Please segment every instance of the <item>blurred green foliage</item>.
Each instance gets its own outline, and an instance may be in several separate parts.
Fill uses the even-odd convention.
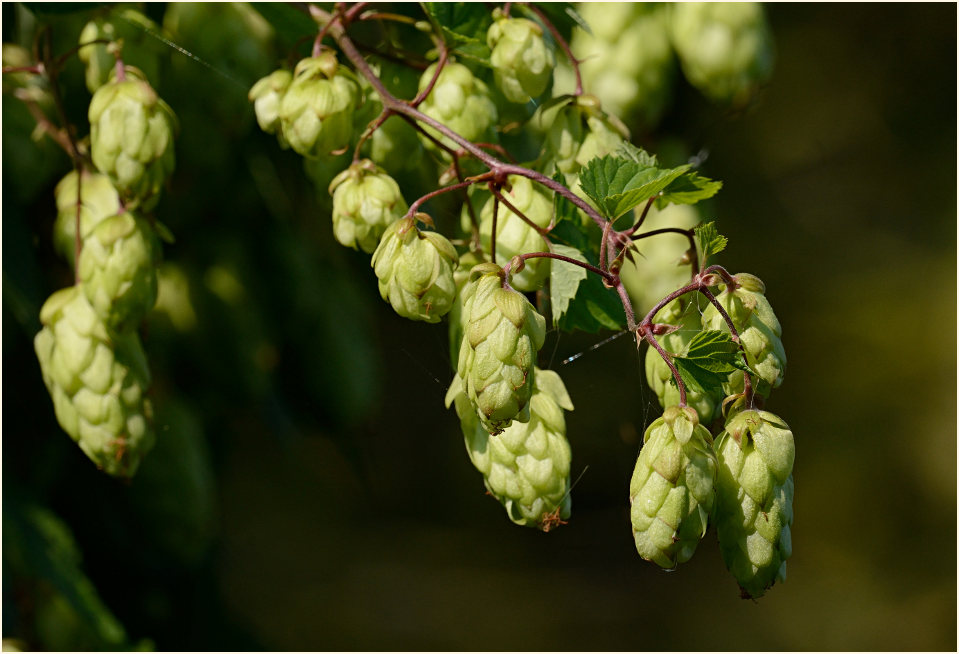
[[[639,141],[671,166],[707,152],[702,173],[725,184],[704,213],[731,241],[720,262],[761,276],[783,326],[791,372],[769,406],[788,421],[797,439],[794,551],[787,581],[757,603],[740,601],[710,533],[694,560],[669,576],[638,559],[629,536],[627,485],[644,427],[657,413],[634,343],[622,337],[563,366],[560,362],[610,335],[548,336],[539,365],[560,370],[578,410],[567,416],[575,482],[571,523],[547,536],[513,527],[487,496],[466,455],[455,416],[441,402],[450,376],[444,329],[402,321],[378,298],[368,256],[340,247],[332,238],[326,182],[346,164],[305,171],[302,160],[256,128],[246,89],[292,54],[302,22],[282,9],[152,3],[142,8],[162,29],[166,49],[157,90],[181,118],[176,171],[156,213],[177,237],[166,249],[159,302],[143,330],[154,381],[158,443],[130,485],[101,475],[57,426],[32,348],[43,298],[71,282],[71,270],[53,251],[54,186],[71,166],[49,139],[33,140],[34,121],[20,103],[3,97],[3,637],[25,647],[47,649],[583,649],[830,649],[952,650],[956,648],[955,285],[955,10],[947,5],[771,5],[767,8],[777,43],[777,69],[757,104],[745,112],[723,114],[687,85],[678,86],[659,130]],[[54,53],[65,53],[100,6],[3,4],[3,40],[29,47],[40,25],[50,25]],[[72,57],[60,79],[68,117],[85,135],[88,94],[81,65]],[[453,224],[460,208],[438,204],[437,221]],[[418,168],[399,177],[418,184],[427,171]]]

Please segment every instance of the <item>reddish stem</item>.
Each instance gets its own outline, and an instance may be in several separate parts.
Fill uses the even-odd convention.
[[[507,209],[520,218],[525,222],[545,239],[548,240],[548,230],[538,226],[521,211],[517,208],[502,194],[500,190],[491,184],[489,188],[498,201],[503,203]]]

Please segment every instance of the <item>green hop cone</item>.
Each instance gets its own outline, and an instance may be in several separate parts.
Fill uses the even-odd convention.
[[[487,35],[487,43],[491,50],[490,61],[493,67],[495,82],[506,98],[514,103],[525,103],[542,94],[548,85],[555,63],[553,53],[546,45],[541,27],[531,20],[523,18],[510,18],[503,16],[501,11],[495,10],[494,21],[489,28]]]
[[[492,126],[497,122],[497,110],[486,85],[480,80],[464,65],[450,62],[443,67],[432,90],[419,107],[424,114],[445,125],[466,139],[475,142],[489,140]],[[432,79],[437,64],[433,64],[420,76],[419,91],[424,91]],[[457,150],[460,146],[430,127],[423,125],[424,129],[447,146]],[[423,143],[426,147],[435,149],[435,143],[424,137]]]
[[[448,332],[449,336],[450,360],[455,372],[467,320],[463,310],[466,299],[475,286],[467,284],[472,268],[483,261],[473,252],[467,252],[459,257],[458,265],[453,272],[453,278],[456,289],[456,293],[450,310],[448,314],[449,324]]]
[[[458,375],[463,379],[466,393],[484,428],[491,434],[498,434],[508,427],[514,419],[523,422],[529,421],[529,402],[532,391],[536,355],[545,340],[545,320],[522,294],[503,285],[503,270],[494,263],[477,264],[472,270],[463,311],[467,322],[457,364]]]
[[[77,54],[85,66],[85,79],[88,90],[92,93],[108,82],[116,64],[116,56],[112,53],[122,45],[120,53],[125,64],[143,71],[147,79],[157,80],[158,76],[161,42],[148,33],[159,33],[160,29],[153,21],[135,9],[127,8],[118,8],[106,15],[89,21],[82,30],[78,40],[78,44],[88,44],[78,49]],[[111,41],[111,43],[93,43],[99,40]]]
[[[287,142],[283,139],[279,114],[282,100],[293,79],[293,74],[289,70],[279,69],[269,75],[258,80],[249,91],[248,98],[254,105],[254,109],[259,126],[264,132],[277,135],[283,148],[287,146]]]
[[[527,253],[549,251],[549,247],[543,236],[518,215],[499,201],[496,224],[496,261],[501,265],[508,263],[514,256]],[[511,190],[503,190],[504,197],[518,210],[540,228],[548,228],[553,216],[553,201],[536,188],[528,178],[512,174],[509,178]],[[537,286],[550,275],[549,259],[544,257],[528,260],[522,271],[512,274],[511,285],[516,289],[525,292],[536,290]],[[480,232],[482,247],[490,251],[495,197],[489,196],[480,213]]]
[[[280,103],[279,114],[283,137],[298,154],[311,158],[324,157],[348,148],[353,132],[352,115],[358,101],[359,87],[350,74],[339,66],[333,52],[323,52],[319,56],[300,60],[294,71],[293,78]]]
[[[696,302],[696,298],[682,297],[670,302],[655,315],[654,322],[678,326],[677,330],[669,334],[655,337],[668,353],[683,355],[688,344],[702,329],[699,307]],[[680,404],[680,393],[668,364],[654,348],[650,347],[645,354],[645,369],[647,382],[656,394],[660,404],[664,408]],[[711,394],[697,391],[687,387],[687,405],[695,409],[700,423],[708,427],[714,420],[723,398],[717,394]]]
[[[45,384],[52,398],[57,419],[60,425],[99,468],[114,476],[131,477],[154,442],[151,404],[145,393],[151,381],[144,352],[136,331],[117,333],[109,331],[91,307],[79,287],[74,286],[54,293],[42,307],[40,317],[43,327],[33,341]]]
[[[759,378],[754,380],[754,391],[767,398],[771,389],[779,387],[783,381],[786,365],[786,357],[781,339],[782,331],[780,323],[765,295],[765,286],[759,278],[747,273],[740,273],[734,276],[741,286],[734,291],[724,290],[716,297],[730,317],[739,334],[750,367],[759,374]],[[710,304],[704,311],[702,317],[703,329],[728,330],[726,322],[714,305]],[[743,391],[743,372],[737,371],[730,374],[729,382],[723,387],[729,396]]]
[[[105,175],[85,170],[78,176],[77,171],[72,171],[62,178],[55,188],[55,198],[58,211],[53,230],[54,249],[74,266],[79,179],[79,209],[81,238],[85,239],[91,230],[106,218],[116,215],[121,209],[120,198],[110,179]]]
[[[110,178],[129,208],[153,206],[164,183],[174,169],[175,161],[173,141],[177,121],[174,113],[136,69],[126,67],[124,80],[114,79],[103,85],[94,94],[88,112],[91,129],[91,154],[94,165]]]
[[[573,405],[559,375],[553,371],[536,369],[530,404],[530,419],[527,423],[514,422],[498,435],[490,435],[482,425],[465,392],[460,377],[455,377],[446,397],[447,407],[454,402],[464,436],[468,453],[474,465],[483,475],[486,488],[505,508],[510,519],[518,525],[536,527],[546,532],[570,516],[570,473],[571,451],[566,435],[566,426],[563,410],[573,410]]]
[[[546,134],[546,156],[553,161],[557,169],[568,175],[577,175],[582,167],[595,157],[601,157],[616,150],[629,135],[628,129],[617,119],[603,112],[599,101],[595,96],[582,95],[564,100],[553,111],[544,111],[541,115],[541,122],[550,124]]]
[[[113,330],[126,330],[140,322],[154,305],[157,297],[157,278],[156,269],[160,248],[155,232],[145,220],[127,212],[102,220],[85,239],[78,263],[78,273],[83,293],[99,318]]]
[[[329,185],[333,203],[332,216],[334,236],[344,246],[362,250],[367,253],[373,253],[387,227],[406,214],[408,207],[395,180],[371,161],[363,160],[351,165],[335,177]]]
[[[779,417],[766,411],[747,410],[734,413],[727,421],[725,430],[716,438],[715,446],[718,462],[717,501],[714,519],[723,559],[746,595],[757,599],[777,581],[784,582],[786,575],[786,560],[792,555],[791,526],[793,522],[793,469],[795,450],[793,435],[789,428]]]
[[[709,517],[714,505],[717,464],[711,446],[711,435],[699,422],[695,410],[672,405],[645,431],[644,444],[637,460],[630,484],[631,521],[634,539],[638,554],[668,570],[689,560],[706,531]]]
[[[670,5],[669,35],[680,60],[684,74],[691,83],[714,101],[739,105],[745,104],[760,85],[768,80],[773,69],[774,51],[772,35],[760,3],[711,3],[689,2]]]
[[[418,230],[414,218],[405,218],[396,221],[387,228],[372,258],[372,266],[378,279],[378,284],[381,296],[390,303],[398,314],[409,319],[435,323],[451,309],[456,292],[453,270],[457,264],[457,253],[448,239],[436,232]]]

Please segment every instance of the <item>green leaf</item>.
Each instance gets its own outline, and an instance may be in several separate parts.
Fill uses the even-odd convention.
[[[714,222],[707,222],[699,225],[694,229],[695,235],[702,253],[702,263],[704,268],[709,257],[719,253],[725,249],[728,242],[728,239],[716,230]]]
[[[623,142],[614,154],[645,167],[659,167],[658,161],[656,156],[651,154],[627,141]]]
[[[710,198],[722,188],[722,182],[703,177],[691,171],[673,181],[664,191],[662,195],[656,200],[656,206],[659,210],[669,204],[694,204],[702,200]]]
[[[490,50],[486,43],[487,32],[492,22],[491,14],[482,3],[455,3],[427,2],[423,4],[424,9],[433,22],[440,27],[444,40],[452,50],[466,57],[483,63],[489,66]]]
[[[688,360],[677,357],[673,359],[682,380],[686,386],[688,391],[697,391],[703,393],[711,393],[722,390],[722,384],[727,380],[727,375],[722,375],[702,368]],[[670,381],[675,385],[675,380],[670,377]]]
[[[586,278],[588,274],[587,270],[579,266],[559,260],[553,259],[550,263],[550,296],[553,324],[557,325],[569,306],[570,301],[576,294],[582,280]],[[569,257],[586,263],[586,259],[580,251],[575,248],[553,243],[552,248],[554,253]]]
[[[662,169],[648,165],[651,159],[647,157],[641,162],[611,155],[607,155],[590,161],[581,173],[580,180],[583,190],[594,202],[602,213],[611,220],[615,219],[657,195],[690,169],[689,164],[670,169]]]
[[[598,259],[599,232],[594,223],[583,215],[579,209],[566,197],[558,193],[553,193],[553,207],[555,219],[555,224],[550,233],[550,240],[554,243],[558,241],[579,251],[593,253]],[[564,175],[560,172],[556,172],[552,179],[558,183],[565,185],[566,181]]]
[[[559,325],[561,329],[567,331],[580,330],[594,334],[602,329],[620,330],[626,326],[625,313],[618,295],[611,289],[605,287],[599,275],[587,274],[586,278],[581,282],[574,298],[570,301],[568,311],[561,317]],[[595,265],[595,261],[589,261]]]
[[[680,358],[684,359],[704,369],[718,373],[726,373],[733,372],[736,368],[734,361],[740,358],[738,345],[728,332],[717,330],[706,330],[698,333],[691,339]]]

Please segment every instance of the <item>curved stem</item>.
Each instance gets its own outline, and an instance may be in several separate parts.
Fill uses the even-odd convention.
[[[744,364],[748,367],[749,365],[745,349],[743,344],[733,322],[723,306],[708,288],[703,285],[699,290],[713,305],[724,319],[733,339],[738,345]],[[753,407],[753,392],[751,378],[749,374],[743,371],[744,385],[744,393],[748,406]]]
[[[459,183],[437,189],[424,195],[412,203],[405,217],[411,217],[418,211],[420,206],[431,199],[445,193],[451,192],[467,188],[471,185],[484,182],[485,180],[481,178],[471,178]]]
[[[695,233],[693,229],[687,229],[668,227],[654,230],[637,235],[632,235],[630,238],[634,241],[661,234],[669,233],[682,234],[689,240],[690,246],[689,250],[690,256],[690,262],[693,274],[695,276],[699,268],[698,252],[695,240]]]
[[[490,252],[491,262],[496,263],[496,238],[499,202],[501,197],[498,193],[494,193],[493,202],[493,213],[490,240]],[[488,188],[493,192],[493,186],[491,183]],[[507,273],[510,266],[510,264],[507,264]],[[508,280],[508,274],[503,278]]]
[[[368,139],[372,137],[373,133],[393,114],[389,109],[384,109],[379,116],[370,123],[367,128],[361,136],[354,150],[353,159],[353,163],[357,163],[360,159],[360,155],[362,147]]]
[[[630,236],[636,232],[643,224],[651,208],[657,197],[658,196],[654,196],[649,198],[636,224],[623,232],[625,235]]]
[[[503,195],[499,189],[491,185],[489,188],[498,201],[504,204],[506,208],[525,222],[541,236],[548,241],[548,230],[537,225],[522,212],[517,208]]]
[[[524,262],[529,259],[536,258],[550,258],[576,265],[588,271],[599,275],[611,284],[615,283],[615,276],[610,273],[588,263],[562,255],[550,252],[535,252],[518,255]],[[511,262],[504,267],[504,272],[509,273],[511,266]]]
[[[650,330],[643,334],[643,339],[647,341],[651,347],[655,348],[669,368],[677,385],[680,395],[680,406],[684,408],[687,404],[687,392],[679,372],[672,360],[672,356],[662,347],[654,336]]]
[[[439,41],[438,46],[440,50],[440,55],[432,76],[426,87],[416,95],[416,96],[409,104],[414,108],[419,106],[429,95],[433,89],[448,60],[449,53],[448,49],[443,41]]]

